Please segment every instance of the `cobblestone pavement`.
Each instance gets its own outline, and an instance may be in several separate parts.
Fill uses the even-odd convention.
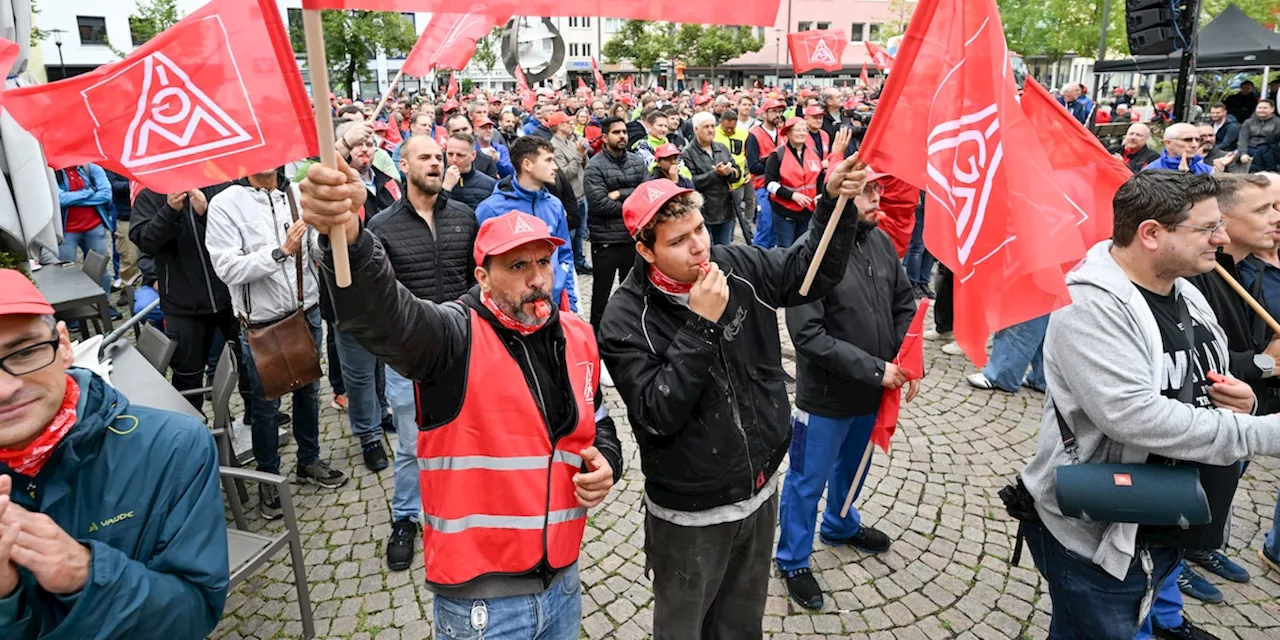
[[[858,506],[866,520],[893,538],[893,549],[877,557],[816,543],[811,565],[827,593],[825,609],[812,613],[789,602],[781,578],[772,577],[764,624],[766,636],[775,640],[847,639],[900,640],[954,638],[1045,638],[1050,601],[1027,553],[1020,567],[1010,567],[1013,527],[996,494],[1032,453],[1044,396],[1026,389],[1014,394],[973,390],[962,380],[973,368],[965,359],[942,354],[939,343],[926,343],[927,374],[919,398],[905,406],[890,455],[876,454]],[[411,571],[391,572],[385,567],[384,546],[389,533],[389,502],[394,481],[390,467],[377,475],[366,470],[344,415],[328,407],[331,396],[327,381],[321,395],[323,453],[352,479],[338,491],[294,485],[318,638],[413,640],[431,637],[432,595],[424,588],[421,550]],[[627,463],[624,478],[590,517],[582,552],[583,638],[637,639],[651,636],[653,607],[650,581],[643,576],[642,477],[624,407],[614,389],[605,388],[607,404],[619,427]],[[1219,605],[1188,604],[1188,617],[1225,639],[1256,640],[1280,637],[1280,576],[1262,569],[1255,553],[1270,525],[1280,473],[1280,461],[1264,457],[1252,463],[1235,497],[1229,554],[1254,576],[1249,584],[1218,583],[1227,600]],[[301,624],[287,553],[230,593],[223,619],[211,638],[300,638]],[[251,528],[279,531],[282,523],[259,520],[250,513]],[[784,331],[785,368],[794,375],[793,351]],[[292,468],[295,450],[291,443],[284,451],[283,469]],[[579,290],[590,292],[590,278],[580,278]]]

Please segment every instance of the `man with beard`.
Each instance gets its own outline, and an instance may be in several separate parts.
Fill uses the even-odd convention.
[[[588,223],[593,273],[592,302],[590,316],[592,326],[598,330],[615,281],[624,281],[635,260],[634,242],[625,224],[622,204],[645,179],[647,172],[646,162],[638,154],[628,151],[626,124],[621,118],[609,117],[602,123],[605,141],[603,150],[588,161],[584,174],[584,188],[588,204]],[[602,376],[607,386],[611,381],[607,373]]]
[[[352,143],[346,152],[341,151],[342,144],[338,145],[340,153],[347,157],[350,166],[359,172],[371,196],[366,202],[365,213],[367,218],[395,203],[401,197],[400,188],[395,177],[381,171],[372,163],[377,146],[371,132]],[[350,129],[368,126],[361,123],[352,122],[339,124],[334,134],[339,141],[350,137],[345,135]]]
[[[396,279],[415,297],[439,304],[459,299],[474,283],[472,251],[479,225],[473,210],[453,199],[442,197],[444,164],[439,145],[428,136],[416,136],[407,140],[400,167],[407,177],[407,197],[370,219],[368,228],[381,242]],[[397,436],[394,460],[394,489],[391,502],[392,530],[386,549],[388,568],[397,571],[408,569],[412,565],[421,502],[416,455],[418,429],[412,382],[389,367],[386,372],[386,396],[391,408]],[[451,154],[472,149],[467,141],[451,137]]]
[[[505,178],[514,174],[514,167],[511,165],[508,146],[504,141],[502,135],[496,131],[493,120],[480,114],[473,123],[476,139],[476,148],[479,153],[487,155],[496,164],[499,178]]]
[[[1195,125],[1200,145],[1200,150],[1205,162],[1214,167],[1216,173],[1226,172],[1233,164],[1237,156],[1235,151],[1227,152],[1215,146],[1215,136],[1212,123],[1208,121],[1203,121]]]
[[[832,168],[817,207],[814,233],[792,247],[766,251],[741,245],[712,245],[700,211],[702,196],[662,179],[644,183],[626,200],[624,214],[639,256],[629,276],[607,307],[600,332],[602,356],[612,372],[629,415],[645,477],[645,549],[655,597],[653,629],[658,640],[700,638],[761,639],[777,510],[778,471],[790,440],[789,405],[782,366],[776,308],[801,305],[825,296],[843,277],[859,219],[856,206],[848,208],[833,234],[807,297],[798,293],[836,202],[841,194],[851,200],[861,193],[867,176],[854,156]]]
[[[577,562],[589,508],[600,504],[622,472],[621,448],[598,388],[599,357],[589,325],[551,304],[556,251],[562,243],[539,218],[517,212],[496,216],[480,226],[473,255],[477,285],[459,300],[442,305],[418,299],[396,280],[378,238],[362,230],[357,213],[363,196],[358,177],[341,163],[337,170],[313,164],[301,186],[306,220],[323,233],[344,233],[350,246],[352,286],[334,291],[339,317],[378,356],[415,383],[419,403],[417,456],[424,518],[424,555],[427,587],[434,593],[436,638],[509,637],[575,640],[581,631],[581,589]],[[332,280],[332,255],[325,251],[325,277]]]
[[[475,146],[475,141],[471,134],[459,132],[451,134],[446,151],[448,166],[443,179],[443,189],[447,197],[465,205],[473,211],[487,198],[491,195],[498,180],[482,172],[476,167],[475,162],[478,158]]]
[[[753,177],[753,186],[755,190],[756,208],[755,232],[752,244],[765,248],[771,248],[775,246],[773,227],[773,207],[770,201],[770,193],[767,187],[766,172],[768,160],[782,142],[778,129],[784,123],[783,114],[786,105],[778,99],[767,99],[762,106],[763,120],[760,125],[749,129],[745,152],[747,167]]]
[[[793,413],[789,468],[780,499],[780,536],[775,560],[792,599],[805,608],[821,609],[824,596],[809,567],[819,498],[830,481],[820,540],[830,546],[848,546],[875,555],[889,549],[890,537],[862,523],[858,510],[851,507],[847,516],[839,515],[853,482],[860,489],[870,467],[860,467],[868,447],[884,389],[896,389],[907,383],[906,401],[914,399],[919,381],[906,382],[903,372],[893,363],[916,309],[912,286],[902,266],[890,237],[877,227],[881,186],[869,181],[852,203],[857,207],[858,223],[852,251],[842,280],[825,298],[786,310],[787,323],[796,351],[796,409]]]

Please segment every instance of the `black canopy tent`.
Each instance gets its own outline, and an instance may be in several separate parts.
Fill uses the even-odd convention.
[[[1280,34],[1269,30],[1251,19],[1234,4],[1228,6],[1220,15],[1199,30],[1196,55],[1196,66],[1198,70],[1280,67]],[[1094,73],[1159,72],[1178,72],[1182,54],[1180,50],[1166,56],[1140,56],[1097,62],[1094,67]]]

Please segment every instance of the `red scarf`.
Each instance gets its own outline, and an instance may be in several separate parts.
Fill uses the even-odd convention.
[[[545,320],[550,314],[550,304],[544,300],[538,301],[536,313],[544,322],[536,325],[524,323],[511,316],[499,308],[487,292],[481,292],[481,300],[484,305],[505,328],[516,332],[523,336],[530,335],[545,326]]]
[[[680,282],[666,275],[653,265],[651,263],[648,267],[648,275],[650,280],[654,286],[665,293],[672,295],[688,295],[690,292],[694,283],[686,283]],[[699,264],[699,268],[705,273],[709,272],[710,268],[710,261]]]
[[[0,449],[0,462],[22,475],[32,477],[38,474],[55,449],[77,420],[76,408],[80,397],[80,388],[72,376],[66,375],[66,390],[62,404],[52,421],[35,439],[22,450]]]

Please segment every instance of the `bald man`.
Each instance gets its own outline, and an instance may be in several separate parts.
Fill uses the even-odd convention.
[[[1194,125],[1187,123],[1176,123],[1169,126],[1164,130],[1163,139],[1165,147],[1158,158],[1145,166],[1144,170],[1161,169],[1189,172],[1199,175],[1214,173],[1213,166],[1205,162],[1200,153],[1198,133]]]
[[[1134,123],[1128,129],[1119,152],[1113,155],[1122,160],[1133,173],[1137,173],[1149,164],[1159,158],[1160,154],[1148,146],[1151,136],[1149,127],[1145,124],[1139,123]]]

